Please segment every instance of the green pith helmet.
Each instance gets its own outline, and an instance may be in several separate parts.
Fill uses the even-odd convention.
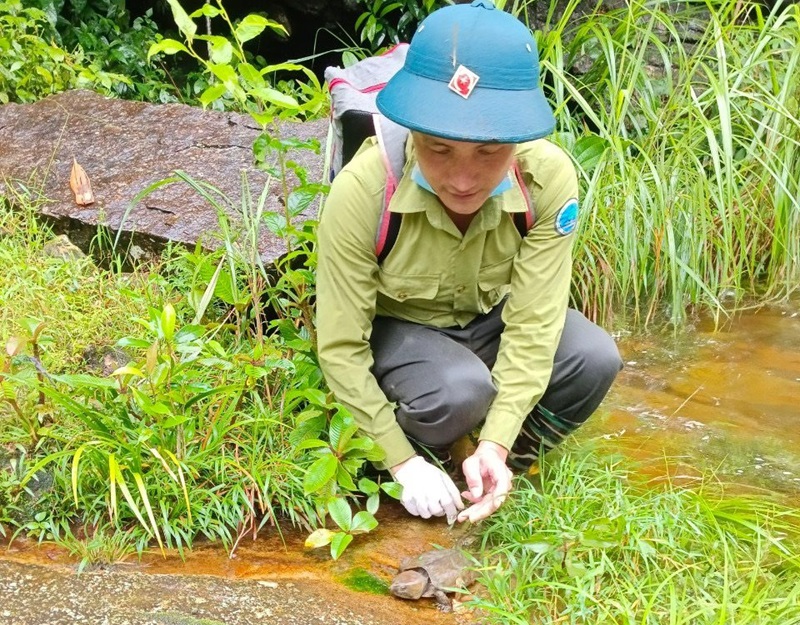
[[[453,5],[435,11],[420,24],[411,42],[403,68],[392,77],[376,99],[381,113],[393,121],[412,130],[449,139],[478,142],[518,143],[546,136],[553,131],[556,122],[539,84],[539,61],[536,43],[527,27],[510,14],[497,9],[490,0],[477,0],[469,5]]]

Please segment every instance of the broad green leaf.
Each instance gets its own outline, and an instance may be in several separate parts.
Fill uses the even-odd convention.
[[[224,37],[214,35],[206,37],[210,44],[210,59],[212,63],[221,64],[229,64],[233,57],[234,49],[230,42]]]
[[[579,561],[575,560],[571,557],[568,556],[565,560],[565,568],[568,575],[575,578],[583,578],[588,576],[590,572],[586,565]]]
[[[544,554],[552,551],[557,548],[553,543],[546,539],[532,537],[521,542],[522,546],[526,549],[538,554]]]
[[[287,221],[285,216],[281,213],[271,212],[263,219],[269,231],[281,237],[285,235],[287,227]]]
[[[374,529],[379,525],[372,512],[366,511],[359,511],[353,519],[350,531],[353,533],[365,533]]]
[[[389,13],[399,8],[403,7],[403,2],[396,2],[394,3],[390,3],[384,6],[380,11],[378,15],[381,17],[385,17]]]
[[[194,418],[192,415],[174,415],[167,419],[162,423],[162,427],[166,429],[172,428],[182,424]],[[162,414],[171,414],[168,408],[168,412]]]
[[[287,398],[292,397],[301,397],[307,400],[311,404],[324,407],[327,407],[327,398],[325,392],[319,389],[312,388],[303,389],[287,393]]]
[[[352,451],[360,450],[361,451],[372,451],[376,445],[372,439],[364,436],[349,440],[341,450],[342,454],[346,454]]]
[[[291,192],[288,197],[287,207],[291,216],[297,216],[311,206],[312,203],[318,194],[316,190],[310,189],[300,188]]]
[[[179,29],[189,42],[191,43],[198,27],[189,16],[177,0],[167,0],[167,1],[171,8],[174,20]]]
[[[238,63],[237,69],[240,75],[251,88],[266,87],[266,83],[260,72],[252,65],[246,62]]]
[[[352,535],[339,532],[333,538],[331,542],[331,555],[334,560],[338,559],[353,539]]]
[[[347,424],[344,416],[341,412],[337,412],[331,420],[329,428],[329,439],[332,447],[338,450],[340,441],[341,434],[345,429]]]
[[[130,375],[135,377],[146,378],[146,374],[138,368],[128,365],[126,365],[117,369],[110,374],[113,376],[119,376]]]
[[[241,42],[246,42],[258,36],[268,27],[272,30],[288,36],[286,29],[279,23],[255,14],[251,14],[247,16],[236,26],[235,33],[236,38]]]
[[[395,499],[398,500],[402,497],[402,485],[397,482],[383,482],[380,487],[386,494]]]
[[[199,9],[190,14],[190,18],[205,17],[217,17],[221,12],[219,9],[209,3],[205,4]]]
[[[297,449],[302,450],[314,449],[319,448],[326,447],[329,445],[326,442],[318,439],[307,439],[297,444]]]
[[[141,349],[148,347],[150,344],[150,342],[144,339],[139,339],[127,337],[119,340],[116,345],[120,347],[131,347]]]
[[[347,422],[347,427],[341,432],[337,448],[340,453],[343,453],[343,449],[348,445],[354,435],[358,432],[359,428],[353,421],[351,417],[348,417]]]
[[[208,65],[209,70],[230,90],[233,85],[238,85],[238,77],[231,65],[210,63]]]
[[[374,515],[378,512],[380,501],[380,497],[378,492],[374,494],[369,496],[366,505],[367,511]]]
[[[94,389],[115,389],[118,383],[113,380],[99,377],[88,374],[66,374],[64,375],[52,375],[52,379],[63,383],[73,388]]]
[[[580,167],[589,175],[591,174],[601,160],[609,145],[607,140],[597,135],[582,136],[575,144],[572,150],[573,156]]]
[[[306,539],[304,544],[305,548],[314,549],[328,545],[331,541],[336,533],[330,529],[320,528],[311,533]]]
[[[586,547],[607,549],[620,546],[624,538],[624,533],[620,527],[620,531],[614,531],[614,528],[608,525],[598,523],[592,530],[582,532],[580,536],[580,544]]]
[[[336,457],[332,455],[326,455],[314,462],[309,468],[304,479],[304,490],[305,494],[310,494],[316,492],[330,482],[335,476],[338,466],[338,461]]]
[[[173,339],[176,321],[176,313],[174,308],[170,303],[166,303],[161,314],[161,326],[164,337],[168,342]]]
[[[302,65],[294,63],[287,63],[282,63],[271,65],[266,66],[260,70],[262,74],[266,74],[275,72],[279,71],[283,72],[290,71],[300,71],[305,73],[309,69]]]
[[[286,108],[298,108],[301,106],[296,99],[273,88],[269,87],[260,87],[251,90],[250,93],[258,99]]]
[[[646,540],[640,540],[636,543],[637,549],[644,557],[652,557],[656,556],[658,552],[655,547],[653,547],[652,543]]]
[[[266,128],[274,119],[275,115],[269,112],[263,113],[249,112],[254,121],[262,127],[262,129]]]
[[[353,518],[350,506],[344,497],[338,497],[329,501],[327,506],[329,514],[338,527],[344,531],[350,531]]]
[[[384,460],[386,455],[384,450],[376,444],[371,450],[364,451],[363,458],[372,462],[378,462]]]
[[[170,39],[164,39],[151,45],[148,51],[147,59],[148,61],[156,54],[162,53],[170,55],[180,52],[190,53],[186,46],[176,40]]]
[[[342,55],[342,59],[343,67],[347,68],[355,64],[359,61],[358,57],[350,50],[346,50]]]
[[[337,471],[337,483],[343,488],[350,491],[355,491],[357,487],[352,477],[355,473],[355,471],[351,472],[344,464],[339,464]]]
[[[379,493],[379,487],[377,483],[370,479],[362,476],[358,483],[358,489],[363,493],[367,495],[373,495]]]

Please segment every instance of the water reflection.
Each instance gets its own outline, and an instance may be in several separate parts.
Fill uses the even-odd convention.
[[[800,494],[800,349],[800,305],[790,309],[767,309],[737,317],[727,328],[715,332],[709,324],[677,337],[628,337],[619,342],[626,366],[601,410],[583,435],[604,438],[610,446],[647,461],[652,467],[664,466],[663,456],[683,456],[683,469],[713,470],[721,480],[741,482],[794,495]]]

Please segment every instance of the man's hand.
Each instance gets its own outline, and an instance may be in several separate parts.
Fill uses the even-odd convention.
[[[488,441],[481,441],[473,454],[464,460],[462,468],[467,484],[468,491],[462,493],[463,497],[473,504],[458,515],[458,521],[462,522],[468,520],[474,522],[487,518],[500,507],[511,489],[511,479],[513,475],[506,465],[508,450],[496,443]]]
[[[391,468],[391,472],[397,482],[401,484],[403,488],[401,502],[410,514],[424,518],[447,515],[448,523],[453,523],[458,515],[458,511],[464,508],[458,489],[448,475],[419,456],[414,456],[408,460]]]

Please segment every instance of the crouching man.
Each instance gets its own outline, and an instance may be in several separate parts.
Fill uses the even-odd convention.
[[[387,170],[377,144],[362,150],[335,178],[318,229],[318,340],[320,360],[327,382],[339,401],[350,409],[360,427],[387,451],[384,466],[403,487],[402,504],[413,515],[475,521],[488,517],[501,505],[511,489],[512,468],[523,469],[585,421],[601,402],[622,365],[616,346],[607,333],[568,306],[572,266],[571,251],[579,208],[576,172],[567,154],[544,138],[554,130],[555,119],[539,85],[539,63],[535,40],[523,23],[484,0],[438,9],[421,23],[411,43],[405,64],[378,95],[378,109],[391,121],[410,130],[403,172],[387,210],[403,216],[389,251],[379,259],[374,244],[380,227]],[[481,425],[477,449],[461,464],[468,491],[460,493],[449,476],[419,453],[420,446],[441,452]]]

